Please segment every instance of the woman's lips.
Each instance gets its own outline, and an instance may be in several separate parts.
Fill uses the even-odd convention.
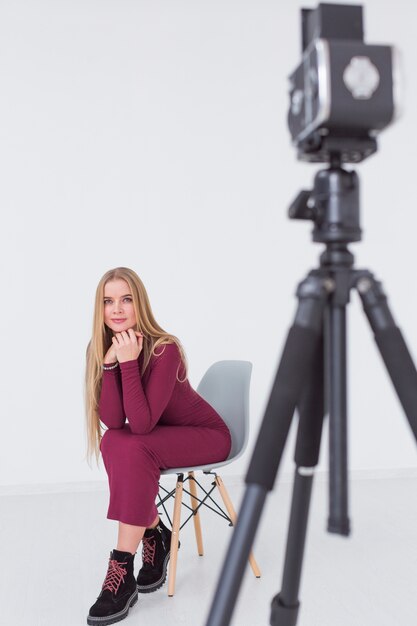
[[[113,319],[112,321],[116,323],[122,323],[127,320],[124,319]]]

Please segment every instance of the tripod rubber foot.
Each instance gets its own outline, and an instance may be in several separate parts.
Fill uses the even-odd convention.
[[[297,621],[300,602],[297,602],[297,604],[292,606],[285,606],[282,601],[279,594],[272,599],[271,605],[271,611],[270,622],[271,626],[296,626]]]
[[[342,519],[336,519],[328,518],[327,530],[329,533],[333,533],[345,536],[350,536],[350,522],[348,518]]]

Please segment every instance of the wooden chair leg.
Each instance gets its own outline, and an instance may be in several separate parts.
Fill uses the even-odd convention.
[[[179,474],[177,478],[175,498],[174,504],[173,521],[170,549],[170,555],[168,579],[168,596],[173,597],[175,588],[176,569],[178,550],[179,533],[181,512],[183,487],[183,474]]]
[[[193,516],[195,534],[196,538],[198,553],[200,556],[204,556],[200,516],[198,510]],[[196,484],[194,478],[194,472],[188,472],[189,479],[189,483],[191,495],[190,497],[193,510],[197,508],[199,502],[197,498],[197,489]]]
[[[237,516],[230,498],[225,487],[223,482],[220,476],[216,475],[215,481],[227,510],[230,518],[232,520],[234,527],[236,524]],[[260,579],[261,573],[251,550],[249,557],[249,562],[253,571],[254,575]]]

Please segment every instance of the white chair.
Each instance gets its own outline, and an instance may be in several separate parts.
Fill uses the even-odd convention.
[[[180,529],[193,516],[198,553],[203,556],[203,547],[199,509],[203,505],[225,518],[231,527],[236,524],[236,513],[221,477],[213,470],[233,462],[242,455],[247,445],[249,430],[249,390],[252,365],[249,361],[231,360],[222,360],[211,365],[199,383],[197,391],[221,416],[231,432],[232,445],[229,457],[224,461],[208,465],[174,468],[161,471],[161,475],[177,474],[176,488],[170,492],[160,485],[158,508],[161,505],[169,518],[164,502],[171,497],[175,497],[172,525],[172,532],[168,578],[168,596],[174,596],[179,536]],[[211,490],[207,491],[195,480],[194,471],[201,471],[205,474],[214,474],[214,479]],[[227,511],[227,515],[210,495],[217,487]],[[191,508],[182,501],[184,485],[189,480]],[[192,511],[187,520],[180,527],[181,505],[185,506]],[[256,578],[260,577],[260,571],[252,553],[248,559]],[[202,500],[198,497],[196,484],[205,494]],[[217,509],[207,504],[208,499]],[[166,495],[161,499],[161,489]]]

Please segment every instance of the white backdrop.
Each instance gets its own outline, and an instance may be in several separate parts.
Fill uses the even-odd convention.
[[[272,0],[164,0],[3,0],[0,5],[1,315],[1,426],[0,481],[3,491],[27,486],[107,480],[104,467],[90,469],[84,458],[86,443],[82,394],[86,346],[90,336],[94,291],[103,272],[118,265],[131,267],[144,279],[158,323],[182,340],[189,359],[191,384],[195,387],[211,362],[222,359],[247,359],[253,363],[251,394],[251,437],[246,455],[224,472],[244,476],[286,335],[296,309],[295,286],[316,265],[323,246],[311,242],[312,223],[289,221],[286,209],[300,189],[311,187],[317,166],[298,163],[287,129],[287,76],[301,62],[300,8],[308,3]],[[394,21],[391,2],[365,1],[365,41],[397,44],[402,50],[406,83],[403,118],[380,135],[378,153],[359,166],[364,242],[352,246],[357,267],[369,267],[382,282],[413,356],[417,358],[415,147],[417,143],[415,60],[415,7],[406,0],[396,1]],[[355,293],[349,311],[349,459],[352,470],[415,471],[417,464],[416,447]],[[280,471],[291,472],[293,444],[288,445]],[[326,469],[327,438],[323,440],[320,468]]]

